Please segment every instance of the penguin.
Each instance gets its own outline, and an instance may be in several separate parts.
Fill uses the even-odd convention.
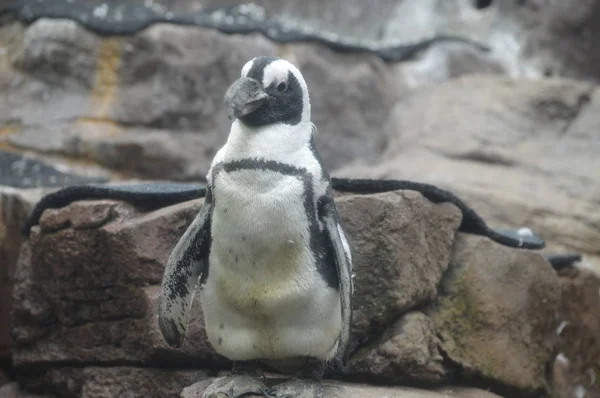
[[[232,397],[260,394],[281,397],[321,397],[323,393],[321,381],[327,363],[343,368],[347,361],[352,315],[351,302],[353,291],[351,250],[334,202],[330,176],[324,168],[315,144],[316,127],[311,120],[311,107],[308,86],[299,69],[289,61],[279,57],[259,56],[248,61],[241,70],[241,76],[225,91],[224,102],[232,123],[227,141],[216,154],[208,172],[205,199],[201,209],[171,252],[165,268],[158,305],[158,319],[161,332],[168,345],[180,347],[184,339],[194,293],[199,294],[208,341],[217,353],[233,361],[232,376],[220,379],[207,389],[205,397],[215,396],[219,393]],[[271,363],[301,363],[301,376],[269,389],[254,375],[257,361]]]

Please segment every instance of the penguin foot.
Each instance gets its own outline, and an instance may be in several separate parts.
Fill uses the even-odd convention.
[[[272,387],[270,391],[277,398],[323,398],[324,394],[324,388],[321,382],[322,381],[302,379],[294,379]]]
[[[203,398],[240,398],[263,397],[270,397],[272,396],[269,390],[266,386],[259,378],[248,375],[235,375],[218,378],[212,384],[207,387],[203,394]]]

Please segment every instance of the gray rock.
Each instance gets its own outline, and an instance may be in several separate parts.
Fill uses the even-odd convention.
[[[465,77],[444,83],[410,97],[397,104],[390,120],[390,135],[388,148],[376,164],[368,166],[360,163],[340,169],[335,173],[339,176],[405,179],[430,183],[454,192],[466,201],[491,225],[502,228],[529,227],[545,239],[550,252],[583,252],[587,261],[600,269],[600,257],[597,252],[600,235],[600,208],[597,199],[600,195],[597,172],[600,168],[600,140],[595,132],[598,125],[597,109],[600,105],[600,92],[592,84],[562,79],[535,80],[481,77]]]
[[[239,75],[242,65],[254,56],[279,54],[295,62],[302,70],[310,87],[314,121],[318,128],[317,143],[327,169],[334,169],[354,160],[374,161],[380,156],[387,144],[386,121],[398,96],[408,89],[477,71],[500,71],[493,61],[490,65],[482,55],[464,45],[440,44],[409,65],[390,68],[376,56],[369,54],[343,54],[316,44],[299,43],[286,45],[276,44],[259,35],[226,35],[210,29],[166,24],[154,25],[132,36],[101,38],[72,21],[41,19],[26,28],[16,23],[2,28],[12,38],[4,45],[9,58],[0,73],[0,91],[10,92],[10,96],[0,97],[0,125],[12,126],[3,139],[17,151],[32,150],[46,157],[55,156],[91,163],[113,170],[113,177],[139,177],[183,180],[204,179],[213,153],[225,142],[230,124],[224,111],[223,96],[226,89]],[[457,59],[478,60],[468,64]]]

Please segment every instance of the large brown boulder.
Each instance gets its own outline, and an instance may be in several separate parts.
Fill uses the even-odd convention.
[[[481,378],[531,394],[548,391],[547,367],[555,354],[557,321],[556,314],[561,298],[558,278],[553,268],[540,254],[503,247],[485,238],[459,234],[455,243],[453,256],[448,272],[442,281],[436,303],[431,309],[431,317],[441,342],[440,346],[448,359],[460,366],[463,378]]]
[[[202,320],[196,317],[191,323],[190,335],[196,337],[188,339],[182,350],[172,350],[162,338],[158,328],[156,304],[164,267],[170,251],[193,217],[201,202],[186,203],[144,214],[123,203],[107,201],[85,201],[74,203],[62,209],[46,211],[40,221],[40,226],[32,231],[31,240],[24,245],[15,277],[12,315],[14,343],[13,362],[17,368],[55,361],[84,364],[89,363],[95,364],[125,361],[132,363],[167,363],[170,356],[181,361],[191,358],[204,363],[218,361],[213,351],[206,345]]]
[[[423,198],[420,193],[412,191],[399,191],[365,196],[355,195],[343,196],[337,200],[340,217],[348,233],[349,243],[352,247],[355,279],[355,294],[353,300],[353,331],[354,345],[364,344],[397,319],[400,314],[430,302],[437,296],[437,287],[449,263],[455,233],[462,219],[460,211],[452,203],[434,204]]]

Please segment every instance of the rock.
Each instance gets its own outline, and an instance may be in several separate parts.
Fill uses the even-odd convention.
[[[198,210],[201,201],[188,202],[144,214],[127,204],[107,200],[75,202],[65,208],[45,210],[39,226],[33,229],[30,242],[23,245],[15,278],[13,293],[13,334],[14,342],[13,361],[16,368],[55,361],[98,364],[116,362],[165,364],[175,361],[184,362],[193,358],[199,364],[209,361],[216,364],[220,361],[206,343],[199,305],[196,301],[186,344],[179,350],[171,349],[164,341],[158,328],[156,302],[165,263],[170,252]]]
[[[600,105],[600,92],[597,87],[586,83],[559,79],[538,81],[479,76],[459,78],[407,97],[396,105],[390,121],[390,136],[387,148],[379,161],[371,165],[361,162],[336,171],[336,176],[406,179],[430,183],[454,192],[468,203],[491,225],[502,228],[528,227],[540,234],[547,242],[549,251],[555,253],[576,252],[585,254],[588,261],[600,269],[600,257],[597,252],[600,235],[600,210],[597,199],[600,195],[596,169],[600,170],[600,142],[594,135],[598,125],[597,110]]]
[[[447,0],[443,1],[393,0],[380,1],[375,9],[358,0],[351,1],[343,0],[321,2],[317,0],[304,2],[269,0],[254,0],[256,4],[263,5],[268,16],[279,16],[314,29],[328,31],[347,39],[354,38],[361,42],[402,44],[413,43],[430,38],[435,35],[453,36],[483,44],[489,48],[489,53],[479,52],[491,62],[497,61],[507,73],[513,76],[526,76],[541,77],[555,75],[598,80],[600,55],[595,45],[600,35],[597,25],[600,17],[600,4],[597,0],[581,1],[546,1],[540,0],[518,1],[480,1]],[[223,5],[223,0],[209,0],[202,3],[208,6]],[[243,0],[234,0],[226,3],[243,3]]]
[[[134,362],[158,361],[166,355],[176,361],[192,358],[200,363],[219,360],[206,342],[199,302],[194,303],[195,309],[185,346],[180,350],[169,349],[157,327],[155,304],[164,267],[170,252],[199,209],[202,201],[193,201],[148,212],[120,202],[102,200],[75,202],[63,208],[46,210],[21,253],[19,267],[15,278],[13,318],[15,344],[14,363],[18,367],[53,361],[104,362],[123,360]],[[367,342],[380,329],[395,322],[401,313],[435,299],[437,285],[449,261],[453,237],[461,218],[459,210],[450,204],[432,204],[418,193],[406,191],[366,196],[346,196],[339,198],[340,215],[345,223],[354,246],[356,282],[355,344]],[[378,265],[376,273],[373,267],[375,261]],[[49,330],[48,324],[56,325]]]
[[[405,382],[435,384],[448,380],[448,370],[443,363],[444,359],[439,350],[440,342],[437,336],[431,320],[422,313],[414,311],[406,314],[392,326],[387,328],[379,338],[363,347],[352,357],[349,371],[362,379],[388,384],[401,384]]]
[[[45,162],[30,156],[18,153],[14,153],[0,150],[0,186],[6,186],[25,189],[46,187],[51,188],[63,187],[69,185],[91,183],[99,183],[107,181],[106,175],[93,175],[93,170],[78,169],[83,173],[78,173],[71,167],[56,162],[53,164]]]
[[[385,147],[387,141],[384,124],[398,95],[399,84],[392,71],[380,60],[368,54],[343,55],[325,47],[305,44],[298,44],[287,48],[282,55],[295,64],[301,71],[307,82],[311,96],[312,120],[317,128],[316,143],[326,168],[332,170],[357,159],[369,162],[378,158]]]
[[[385,327],[394,323],[401,314],[429,302],[435,298],[438,284],[450,260],[452,242],[461,220],[461,213],[454,205],[447,203],[436,205],[423,198],[420,193],[412,191],[400,191],[366,196],[355,195],[345,196],[338,199],[338,210],[352,248],[355,278],[355,291],[353,301],[353,345],[362,344],[379,334]]]
[[[598,79],[599,54],[595,46],[600,32],[596,25],[600,14],[597,1],[547,1],[537,0],[510,2],[447,0],[448,1],[390,0],[382,1],[374,8],[359,0],[305,1],[254,0],[250,5],[241,0],[176,0],[114,2],[104,3],[97,0],[98,6],[76,5],[67,8],[61,2],[53,7],[31,1],[28,8],[21,15],[22,20],[31,20],[50,14],[78,19],[82,24],[105,33],[137,32],[156,21],[212,26],[226,32],[259,31],[279,42],[316,39],[336,48],[347,48],[350,42],[354,50],[375,51],[384,48],[378,55],[386,58],[390,46],[399,54],[391,58],[405,60],[417,56],[427,45],[409,46],[425,42],[433,37],[453,37],[476,48],[485,45],[490,51],[478,50],[490,61],[499,61],[507,72],[514,76],[530,76],[541,77],[553,75]],[[243,4],[252,11],[245,12],[241,21],[227,6]],[[210,13],[210,9],[224,6],[225,10]],[[142,6],[136,10],[131,9],[131,2]]]
[[[450,266],[441,283],[438,299],[431,311],[431,316],[441,342],[441,348],[449,360],[460,367],[465,378],[480,378],[525,393],[540,393],[548,388],[545,372],[556,344],[556,313],[559,307],[560,295],[558,278],[550,265],[538,253],[507,248],[497,244],[486,238],[458,233]]]
[[[390,398],[501,398],[500,396],[486,391],[472,388],[452,387],[446,387],[433,390],[429,390],[406,387],[390,387],[376,386],[354,383],[347,383],[336,381],[324,380],[325,391],[324,396],[328,398],[379,398],[383,397]],[[201,398],[204,391],[211,381],[202,381],[185,388],[180,397],[183,398]]]
[[[52,190],[43,188],[29,189],[20,189],[0,185],[0,364],[9,360],[9,350],[11,343],[10,328],[9,330],[12,282],[21,245],[26,238],[21,234],[22,226],[33,207],[42,196]]]
[[[1,386],[0,387],[0,398],[50,398],[47,396],[43,396],[35,394],[32,394],[22,391],[19,387],[18,383],[14,382]]]
[[[600,275],[584,267],[580,267],[562,270],[559,275],[562,295],[560,310],[560,324],[557,329],[558,341],[557,354],[553,366],[553,398],[563,398],[575,396],[577,390],[585,391],[588,397],[600,395]]]
[[[39,391],[52,392],[61,397],[70,398],[108,398],[119,397],[142,398],[178,398],[182,389],[186,386],[206,378],[206,372],[195,370],[170,370],[150,368],[140,368],[125,366],[103,367],[93,367],[75,368],[65,367],[49,370],[30,379],[28,388],[33,391]]]
[[[486,238],[455,233],[461,220],[460,211],[452,204],[432,204],[415,191],[400,191],[369,195],[343,195],[335,198],[353,250],[355,281],[353,332],[353,353],[346,378],[374,383],[437,385],[458,380],[469,384],[479,380],[519,393],[537,393],[548,388],[544,367],[551,361],[556,342],[559,283],[553,269],[538,253],[501,246]],[[206,339],[200,305],[196,296],[184,347],[173,349],[165,343],[157,325],[156,304],[162,274],[168,255],[201,206],[202,199],[150,211],[112,200],[77,201],[63,208],[46,210],[21,250],[13,291],[13,360],[16,374],[27,368],[38,369],[37,375],[25,375],[20,381],[28,391],[50,391],[54,388],[75,391],[82,376],[61,373],[60,363],[78,367],[76,373],[95,366],[109,369],[125,364],[133,368],[183,368],[187,367],[227,369],[231,363],[214,353]]]
[[[214,153],[225,141],[230,125],[223,104],[223,95],[227,87],[237,78],[244,63],[256,55],[281,55],[295,62],[302,70],[310,87],[313,119],[319,130],[316,140],[327,169],[334,169],[354,160],[375,161],[386,146],[386,120],[398,96],[410,87],[440,81],[465,73],[498,69],[487,65],[479,53],[464,44],[440,44],[431,56],[424,52],[423,61],[414,61],[403,70],[401,66],[390,68],[377,56],[364,53],[339,53],[322,45],[299,43],[282,45],[271,42],[260,35],[227,35],[212,29],[169,24],[157,24],[130,36],[99,37],[73,21],[42,18],[26,27],[16,23],[2,28],[11,39],[4,43],[6,59],[0,78],[0,91],[10,92],[6,99],[0,98],[0,128],[5,125],[6,133],[0,137],[13,151],[32,150],[44,158],[50,157],[90,164],[112,171],[112,178],[133,177],[177,180],[204,179]],[[480,59],[466,67],[455,59]]]

